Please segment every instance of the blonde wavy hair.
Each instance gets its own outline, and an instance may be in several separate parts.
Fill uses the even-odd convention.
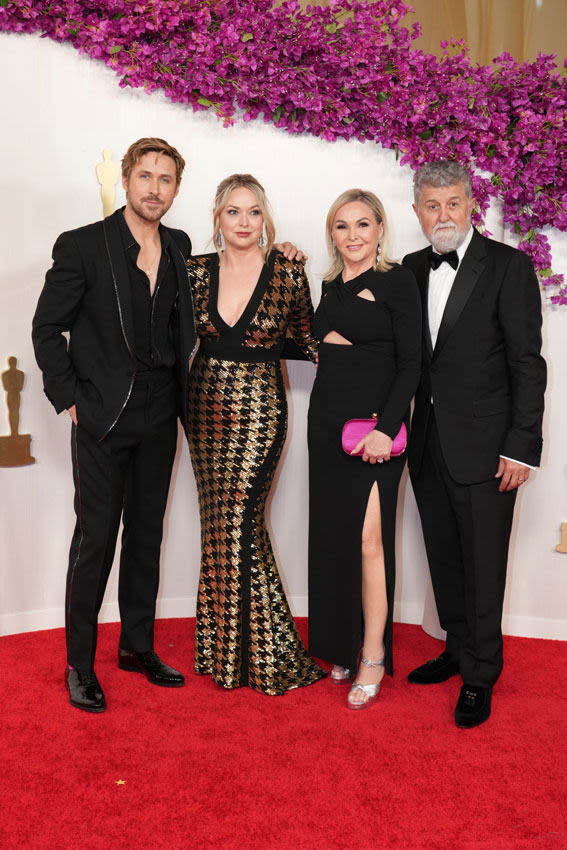
[[[344,266],[343,260],[332,238],[332,230],[337,211],[346,204],[353,202],[361,202],[370,207],[377,223],[383,225],[383,233],[380,243],[380,257],[374,259],[373,269],[383,272],[390,270],[393,262],[388,256],[389,238],[389,230],[385,212],[383,205],[379,198],[372,192],[360,189],[351,189],[344,192],[334,201],[329,210],[326,220],[326,241],[331,263],[324,276],[323,280],[332,280],[342,273]]]
[[[249,174],[233,174],[222,181],[217,188],[215,198],[213,213],[213,234],[212,238],[215,248],[220,255],[221,251],[217,243],[217,236],[220,230],[220,216],[227,204],[231,191],[240,188],[246,188],[254,194],[262,215],[266,235],[265,244],[260,247],[265,257],[269,256],[275,241],[275,228],[265,191],[263,187],[256,178]]]

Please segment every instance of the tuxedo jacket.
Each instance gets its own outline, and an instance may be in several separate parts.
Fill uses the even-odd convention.
[[[45,393],[58,413],[76,404],[78,421],[99,439],[104,438],[118,420],[129,398],[136,375],[138,363],[134,346],[134,331],[129,272],[119,226],[120,210],[104,220],[61,234],[53,247],[53,266],[47,273],[34,318],[32,336],[37,362],[43,373]],[[191,250],[190,239],[184,232],[159,225],[166,245],[169,249],[177,277],[178,295],[171,322],[180,392],[180,412],[185,420],[186,386],[190,357],[196,342],[191,293],[185,264]],[[69,331],[69,344],[62,334]]]
[[[525,253],[482,236],[476,230],[460,264],[445,308],[434,350],[432,346],[428,317],[429,247],[406,256],[403,263],[414,272],[420,289],[423,309],[423,333],[422,374],[415,400],[408,457],[410,473],[417,474],[421,465],[432,398],[437,429],[444,458],[451,476],[459,483],[470,484],[488,480],[496,474],[500,455],[534,466],[539,466],[542,446],[541,434],[547,367],[540,353],[542,316],[539,286],[531,261]]]

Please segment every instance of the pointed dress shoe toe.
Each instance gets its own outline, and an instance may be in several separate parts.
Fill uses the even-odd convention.
[[[82,710],[94,713],[100,713],[106,710],[106,702],[102,689],[94,671],[82,671],[72,667],[68,667],[66,671],[65,678],[66,689],[69,691],[69,700],[71,705]]]
[[[461,689],[455,712],[455,722],[458,727],[463,728],[472,728],[485,722],[489,717],[491,713],[491,702],[492,688],[475,686],[464,684]]]
[[[153,684],[165,687],[182,687],[185,683],[184,675],[162,662],[154,651],[138,652],[123,649],[119,649],[118,661],[118,665],[120,669],[144,674],[148,680]]]
[[[410,672],[408,676],[408,682],[416,684],[434,684],[443,682],[455,675],[459,674],[459,665],[457,659],[452,655],[445,651],[438,657],[429,661]]]

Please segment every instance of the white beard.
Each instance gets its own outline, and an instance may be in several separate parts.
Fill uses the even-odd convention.
[[[458,229],[456,225],[452,223],[438,223],[433,229],[429,239],[435,251],[441,254],[456,250],[464,241],[469,230],[470,222],[468,222],[464,230]]]

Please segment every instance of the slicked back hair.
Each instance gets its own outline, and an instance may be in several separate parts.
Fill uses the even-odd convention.
[[[176,185],[180,183],[185,165],[185,161],[178,151],[165,140],[155,137],[142,138],[131,144],[122,160],[122,177],[128,180],[133,168],[145,154],[154,152],[159,155],[167,155],[174,161],[176,172]]]

